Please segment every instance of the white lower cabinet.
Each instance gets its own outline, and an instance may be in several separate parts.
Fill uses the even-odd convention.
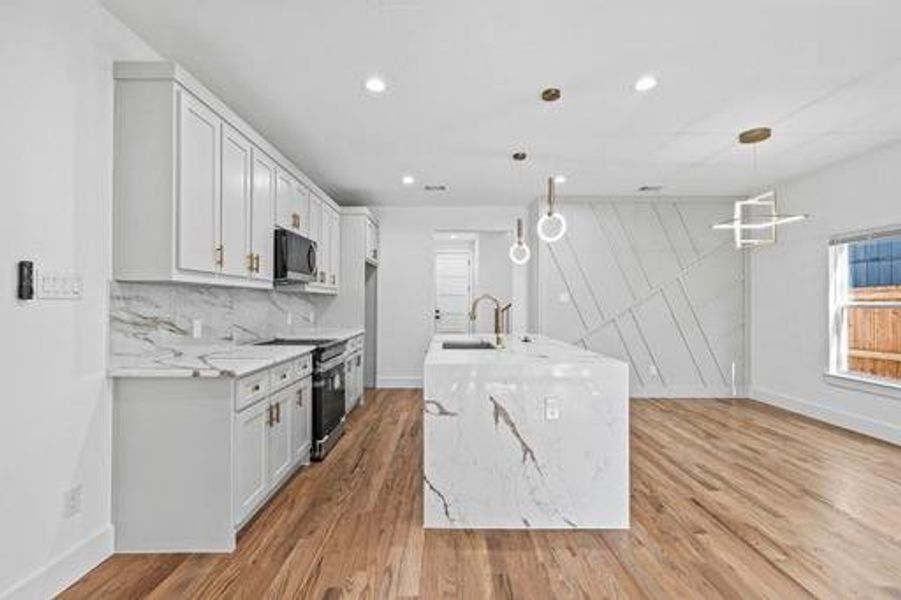
[[[234,439],[235,451],[234,523],[242,523],[265,498],[268,491],[267,483],[270,405],[266,402],[262,401],[236,414]]]
[[[235,379],[220,377],[163,377],[117,378],[114,383],[113,472],[113,506],[117,552],[228,552],[234,550],[237,532],[300,466],[310,463],[312,412],[311,356],[305,355]]]
[[[270,485],[278,485],[290,471],[293,464],[293,458],[290,445],[290,410],[291,398],[296,395],[297,384],[276,393],[271,399],[270,408],[271,414],[268,436],[268,477]]]
[[[235,456],[234,523],[238,526],[244,523],[297,466],[308,463],[311,444],[311,421],[312,417],[310,396],[312,389],[311,376],[277,391],[235,414]],[[279,371],[277,366],[272,372]]]
[[[290,405],[290,421],[291,452],[296,462],[305,462],[309,460],[312,440],[312,378],[306,378],[297,388]]]

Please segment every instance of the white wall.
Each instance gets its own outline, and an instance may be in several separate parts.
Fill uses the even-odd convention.
[[[734,248],[731,235],[711,230],[711,224],[731,217],[733,198],[631,198],[562,200],[558,207],[569,223],[565,237],[552,245],[540,244],[534,248],[536,263],[533,307],[539,332],[621,359],[630,364],[630,392],[631,396],[676,397],[722,397],[745,392],[744,256]]]
[[[429,341],[433,334],[434,296],[433,233],[437,230],[495,230],[515,227],[515,218],[527,216],[524,207],[380,207],[375,210],[380,222],[379,300],[378,387],[417,387],[421,385],[423,362]],[[527,268],[519,266],[514,272],[512,295],[514,303],[512,326],[514,331],[525,329]]]
[[[0,219],[0,357],[3,402],[0,435],[0,596],[44,597],[62,588],[112,551],[110,500],[110,388],[104,375],[107,334],[108,280],[110,276],[113,96],[112,63],[114,59],[147,60],[157,55],[92,0],[4,0],[0,5],[0,176],[3,185],[3,215]],[[14,262],[29,258],[48,270],[80,272],[84,278],[84,297],[80,302],[55,301],[16,302]],[[75,485],[83,486],[83,513],[68,520],[62,518],[64,492]]]
[[[512,235],[508,232],[479,232],[478,237],[478,256],[477,279],[474,289],[474,297],[487,293],[498,298],[503,304],[513,299],[513,273],[519,271],[525,271],[519,268],[514,269],[515,266],[509,258],[509,248],[513,240]],[[483,303],[478,309],[474,331],[480,333],[490,333],[494,331],[493,303]],[[521,319],[525,319],[525,312],[520,312]]]
[[[856,230],[901,224],[901,145],[895,145],[825,169],[777,188],[780,213],[806,212],[813,216],[809,221],[780,229],[778,244],[754,251],[750,261],[751,397],[901,444],[901,398],[829,385],[824,379],[827,362],[828,301],[827,244],[832,235]]]

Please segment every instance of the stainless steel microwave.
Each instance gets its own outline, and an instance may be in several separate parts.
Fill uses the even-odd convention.
[[[276,227],[274,235],[274,281],[278,284],[284,284],[310,282],[315,281],[317,277],[317,246],[316,242],[292,231]]]

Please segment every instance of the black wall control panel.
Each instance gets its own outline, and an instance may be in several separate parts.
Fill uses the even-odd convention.
[[[18,261],[18,276],[17,297],[21,300],[32,300],[34,297],[34,265],[32,261]]]

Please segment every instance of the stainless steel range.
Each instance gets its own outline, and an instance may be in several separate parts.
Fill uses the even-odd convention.
[[[313,439],[311,459],[321,462],[343,433],[345,420],[345,370],[344,357],[346,349],[346,341],[338,339],[275,339],[261,345],[316,345],[313,355],[313,421],[312,425]]]

